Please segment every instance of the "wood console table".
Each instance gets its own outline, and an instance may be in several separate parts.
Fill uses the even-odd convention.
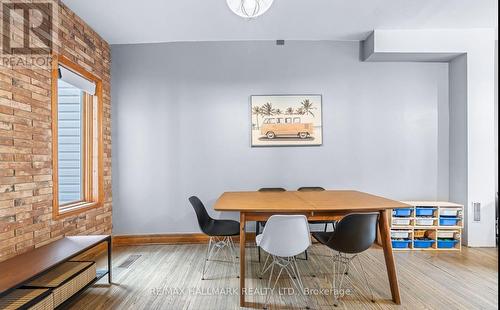
[[[76,236],[66,237],[36,249],[19,255],[0,263],[0,297],[5,295],[15,289],[20,287],[53,268],[69,260],[102,243],[107,243],[108,270],[98,271],[95,279],[66,302],[70,301],[90,286],[108,274],[108,281],[111,285],[112,277],[111,272],[112,268],[111,257],[111,236],[107,235],[92,235],[90,236]],[[66,305],[65,301],[60,307]]]
[[[350,213],[359,212],[380,212],[379,222],[380,240],[383,248],[393,303],[401,304],[397,274],[393,254],[388,220],[390,216],[390,209],[408,207],[404,203],[356,191],[333,190],[332,191],[298,192],[226,192],[217,201],[214,207],[215,211],[236,211],[240,213],[240,307],[246,306],[245,299],[245,227],[247,221],[264,221],[274,214],[303,214],[313,221],[337,220]]]

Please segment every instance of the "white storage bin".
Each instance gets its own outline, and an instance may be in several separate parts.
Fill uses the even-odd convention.
[[[458,208],[441,208],[440,211],[440,215],[442,216],[457,217],[459,213],[460,209]]]
[[[438,231],[437,236],[438,238],[453,239],[454,239],[456,231],[444,231],[440,230],[442,231]]]
[[[393,230],[395,231],[391,231],[391,238],[394,239],[409,239],[410,237],[410,231],[405,231]]]
[[[402,226],[409,226],[410,224],[410,219],[406,218],[394,218],[392,219],[392,223],[393,225]]]
[[[417,218],[416,221],[416,225],[423,226],[433,226],[434,224],[434,219],[432,218]]]

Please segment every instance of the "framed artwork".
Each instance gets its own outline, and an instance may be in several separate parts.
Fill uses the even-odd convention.
[[[251,143],[253,147],[272,146],[317,146],[322,145],[322,95],[253,95],[251,99]]]

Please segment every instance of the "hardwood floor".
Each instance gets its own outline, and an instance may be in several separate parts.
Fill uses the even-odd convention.
[[[115,247],[114,252],[114,283],[111,287],[106,284],[98,285],[90,289],[73,305],[73,309],[239,309],[237,268],[227,262],[212,262],[208,269],[207,280],[201,281],[201,270],[206,249],[206,245],[148,245],[140,246]],[[360,278],[353,275],[353,283],[348,285],[354,293],[341,299],[338,308],[361,309],[498,309],[498,249],[476,249],[464,248],[462,253],[432,252],[396,252],[395,257],[398,270],[402,302],[402,306],[397,306],[392,303],[382,248],[373,248],[361,255],[361,259],[373,288],[376,302],[372,304]],[[325,247],[315,244],[309,251],[309,261],[298,260],[305,287],[329,290],[331,278],[330,271],[330,251]],[[334,309],[332,296],[323,294],[314,296],[310,295],[305,299],[299,295],[288,296],[284,290],[280,295],[276,291],[271,300],[271,309],[304,309],[306,304],[312,309]],[[263,279],[259,279],[257,273],[259,267],[255,247],[247,245],[247,287],[252,288],[263,288],[267,283],[267,274]],[[252,295],[247,297],[253,307],[262,309],[265,296]],[[278,283],[282,287],[291,287],[291,283],[283,275]],[[98,263],[106,265],[104,261]]]

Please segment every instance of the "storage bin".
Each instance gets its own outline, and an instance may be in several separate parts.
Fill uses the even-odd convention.
[[[408,218],[393,218],[392,220],[392,224],[398,226],[409,226],[410,224],[410,219]]]
[[[456,231],[438,231],[437,236],[439,238],[450,239],[454,239]]]
[[[441,208],[440,211],[440,215],[446,217],[457,217],[461,209],[457,208]]]
[[[400,217],[407,217],[411,216],[411,214],[412,208],[402,208],[400,209],[394,209],[393,212],[393,216]]]
[[[433,226],[434,224],[434,219],[432,218],[417,218],[416,221],[416,225],[421,226]]]
[[[410,237],[410,231],[404,231],[395,230],[391,231],[391,238],[396,239],[409,239]]]
[[[96,264],[93,262],[80,262],[68,261],[56,267],[29,283],[26,287],[35,288],[53,288],[52,292],[54,303],[54,308],[60,305],[65,301],[95,279],[96,277]]]
[[[458,218],[440,218],[439,223],[442,226],[457,226],[460,219]]]
[[[392,247],[398,249],[405,248],[409,248],[409,246],[411,242],[411,240],[392,240]]]
[[[450,239],[438,239],[437,246],[438,248],[447,249],[454,248],[457,243],[459,242],[458,240]]]
[[[50,310],[54,309],[53,297],[49,289],[16,289],[10,293],[5,296],[0,297],[0,309],[7,310],[21,309],[38,310]]]
[[[435,242],[435,240],[427,239],[422,239],[418,240],[414,240],[413,246],[414,244],[414,248],[428,248],[432,247],[432,246]]]
[[[416,216],[431,216],[431,218],[434,214],[434,211],[438,208],[432,207],[417,207],[416,210]]]

